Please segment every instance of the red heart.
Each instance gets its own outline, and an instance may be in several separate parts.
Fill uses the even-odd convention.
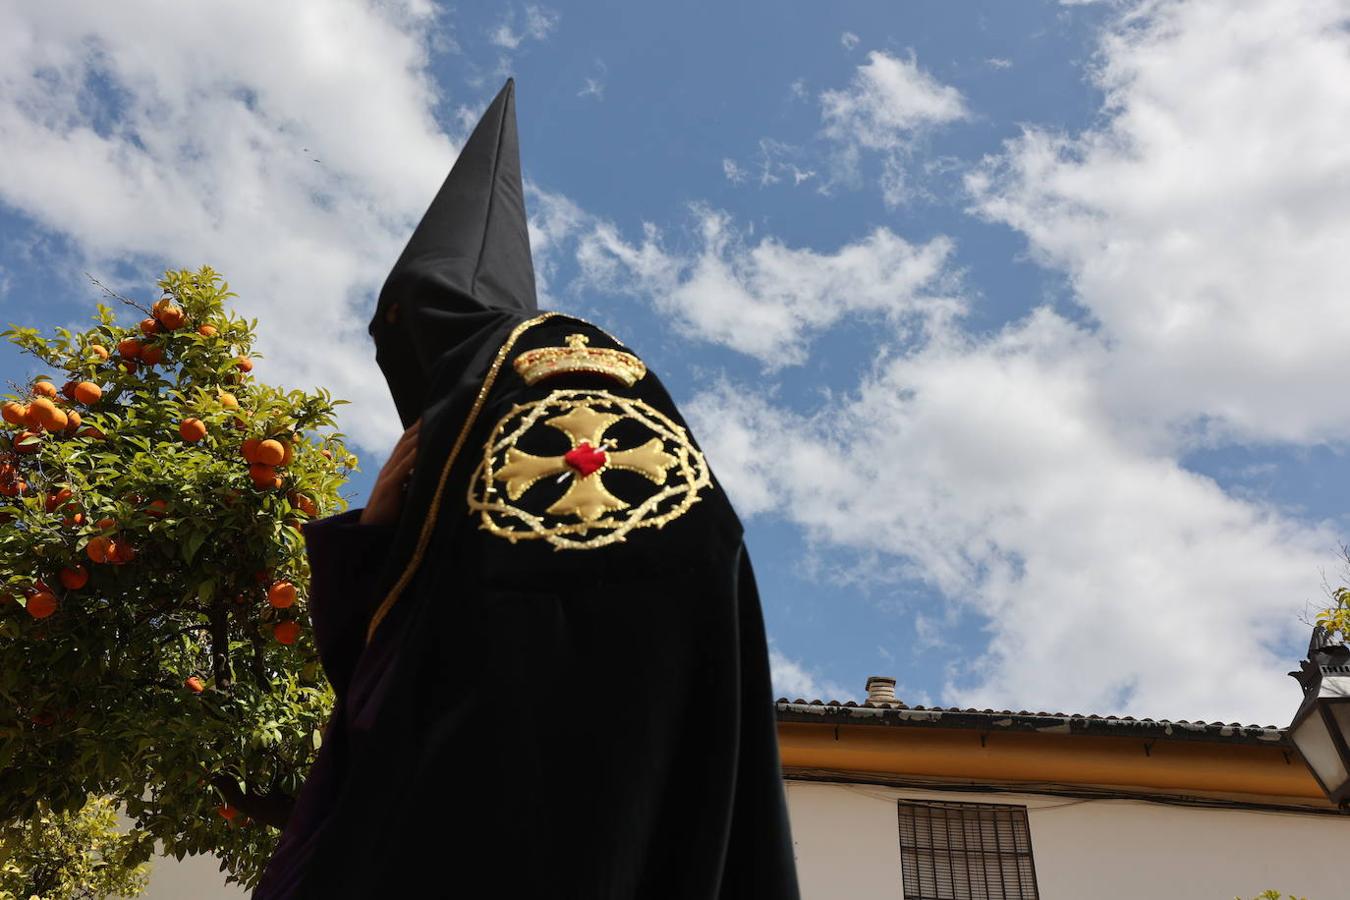
[[[583,442],[563,456],[564,462],[579,474],[580,478],[585,478],[605,465],[607,458],[605,451],[591,447],[589,443]]]

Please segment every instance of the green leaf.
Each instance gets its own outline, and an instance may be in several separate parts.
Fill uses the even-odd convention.
[[[206,531],[198,529],[192,529],[188,534],[181,544],[185,562],[192,563],[197,553],[208,535]]]

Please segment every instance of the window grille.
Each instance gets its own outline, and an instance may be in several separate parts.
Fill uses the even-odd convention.
[[[898,805],[903,888],[905,900],[1039,900],[1025,806],[901,800]]]

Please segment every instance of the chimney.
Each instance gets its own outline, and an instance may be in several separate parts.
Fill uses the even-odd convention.
[[[866,700],[876,706],[884,704],[892,706],[903,706],[897,699],[894,691],[896,683],[896,678],[880,676],[870,676],[867,681],[866,686],[867,696]]]

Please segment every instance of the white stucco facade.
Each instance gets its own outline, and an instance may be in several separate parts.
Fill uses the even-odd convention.
[[[943,800],[948,802],[1013,804],[1026,806],[1040,898],[1049,900],[1229,900],[1252,897],[1272,887],[1311,900],[1347,900],[1350,889],[1342,860],[1350,843],[1350,818],[1308,814],[1182,807],[1135,800],[1087,800],[1027,794],[902,790],[868,785],[788,781],[787,794],[803,900],[903,900],[897,805],[899,799]]]

